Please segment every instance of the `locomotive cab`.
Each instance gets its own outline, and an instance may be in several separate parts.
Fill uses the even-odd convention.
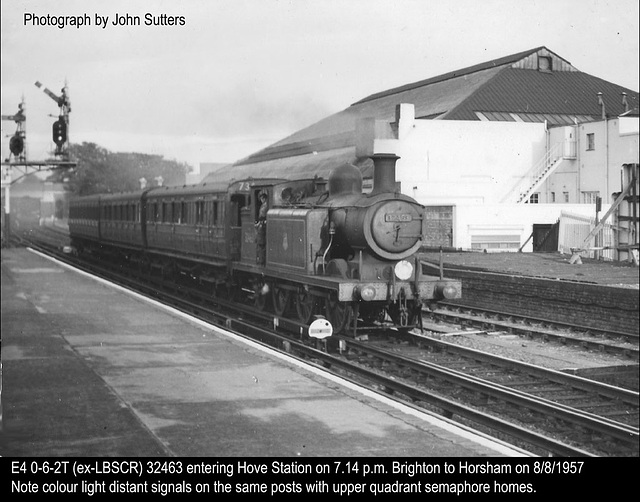
[[[247,265],[268,266],[288,266],[298,262],[307,255],[304,250],[298,252],[297,244],[308,240],[303,237],[307,234],[307,225],[299,226],[295,221],[299,215],[307,215],[309,200],[318,196],[318,190],[324,188],[324,180],[318,178],[290,181],[275,179],[247,180],[233,185],[234,193],[230,198],[230,203],[238,214],[239,226],[231,225],[230,235],[236,237],[238,254],[238,260]],[[315,218],[322,222],[326,217],[326,210],[321,210]],[[306,264],[295,268],[307,269]],[[319,240],[316,249],[320,247]]]

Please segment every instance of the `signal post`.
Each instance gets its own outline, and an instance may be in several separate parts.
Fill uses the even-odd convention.
[[[11,234],[10,188],[12,183],[29,174],[44,170],[67,169],[76,167],[77,163],[70,160],[69,151],[69,116],[71,109],[67,85],[60,90],[62,95],[58,96],[45,87],[43,91],[56,102],[59,108],[58,119],[52,125],[52,139],[56,146],[53,159],[31,161],[27,159],[26,111],[24,97],[18,105],[18,112],[13,115],[2,115],[2,121],[14,121],[16,125],[16,130],[9,142],[10,152],[9,157],[2,160],[2,169],[1,186],[4,191],[5,199],[3,210],[2,239],[2,246],[9,242]],[[43,88],[40,82],[34,83],[39,88]],[[14,170],[21,174],[17,177],[14,176]]]

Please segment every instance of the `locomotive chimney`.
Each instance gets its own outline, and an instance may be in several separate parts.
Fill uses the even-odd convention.
[[[384,192],[396,192],[396,163],[399,158],[396,154],[382,153],[378,153],[370,157],[374,163],[373,186],[371,193],[372,195]]]

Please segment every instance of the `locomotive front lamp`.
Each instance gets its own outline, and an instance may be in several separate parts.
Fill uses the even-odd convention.
[[[451,299],[456,298],[458,294],[458,290],[455,286],[450,284],[440,285],[436,286],[435,293],[441,298],[447,299]]]
[[[395,264],[394,271],[396,276],[399,280],[404,281],[408,280],[412,277],[413,273],[413,266],[409,261],[403,260]]]
[[[455,298],[458,294],[458,291],[456,287],[452,285],[449,285],[444,288],[443,293],[444,298],[449,299]]]
[[[360,295],[363,301],[371,301],[375,299],[376,293],[375,288],[371,286],[366,286],[360,291]]]

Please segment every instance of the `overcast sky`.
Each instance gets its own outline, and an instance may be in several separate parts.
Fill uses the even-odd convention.
[[[53,148],[51,125],[58,110],[56,103],[33,84],[38,81],[58,95],[66,80],[71,101],[70,138],[73,143],[92,142],[113,151],[157,154],[196,166],[201,162],[234,162],[373,93],[544,45],[582,71],[638,92],[639,26],[638,0],[189,0],[178,2],[174,0],[2,0],[1,94],[3,115],[15,113],[22,96],[26,101],[28,150],[30,160],[44,159]],[[39,18],[88,15],[90,26],[38,26],[24,18],[27,13]],[[145,14],[157,22],[164,14],[184,18],[184,25],[165,26],[145,25]],[[2,159],[9,157],[8,137],[16,130],[13,122],[2,121]],[[141,26],[112,26],[116,14],[140,17]],[[106,27],[96,25],[96,15],[109,18]]]

